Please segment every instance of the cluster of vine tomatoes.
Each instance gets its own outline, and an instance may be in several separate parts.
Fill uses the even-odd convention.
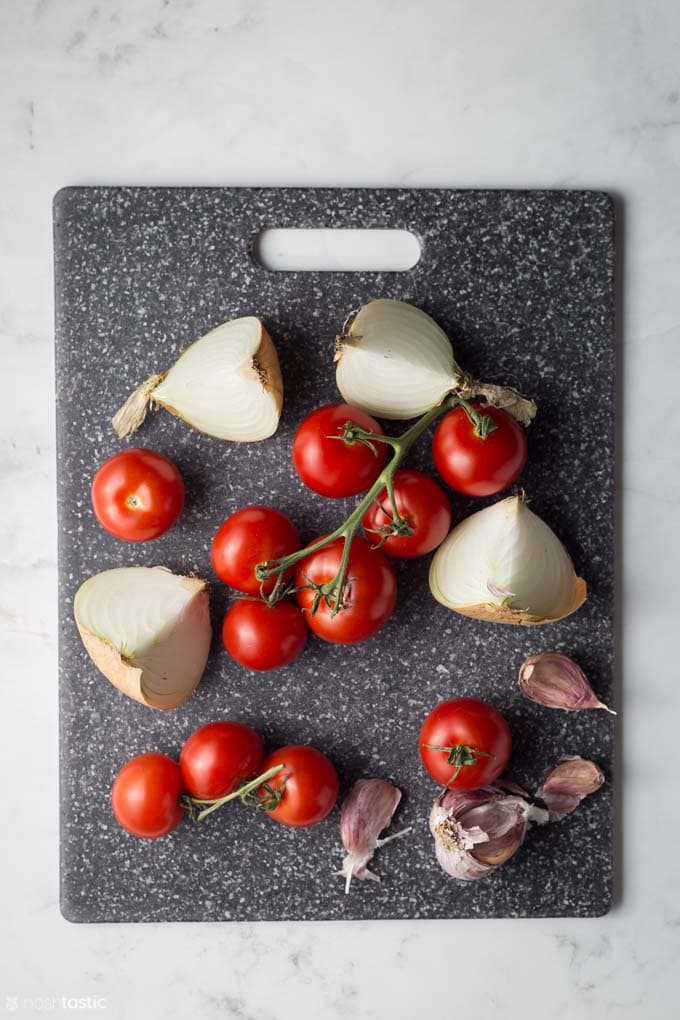
[[[308,745],[289,745],[265,756],[263,741],[255,730],[241,722],[219,721],[204,726],[194,732],[183,745],[178,762],[164,754],[152,752],[133,757],[118,772],[112,788],[112,808],[118,823],[131,834],[145,838],[160,838],[174,830],[194,802],[199,806],[212,805],[231,795],[238,796],[245,783],[254,787],[253,803],[275,820],[289,827],[307,827],[322,821],[332,810],[337,800],[339,785],[337,773],[331,761],[320,751]],[[262,782],[257,780],[279,766],[280,770]]]
[[[236,600],[226,614],[222,635],[227,652],[240,664],[253,670],[267,670],[288,664],[304,650],[309,630],[328,642],[350,644],[364,641],[376,634],[394,612],[397,593],[396,577],[387,557],[408,559],[431,553],[446,537],[452,520],[449,499],[440,485],[423,472],[398,468],[391,477],[391,492],[383,488],[364,512],[361,522],[365,537],[355,535],[351,541],[342,593],[331,589],[341,567],[346,538],[339,537],[319,548],[314,548],[324,535],[309,544],[309,553],[281,571],[280,578],[258,579],[257,565],[294,558],[302,547],[297,529],[287,517],[272,507],[252,506],[237,511],[221,525],[211,547],[213,569],[226,584],[247,596]],[[292,447],[293,465],[304,485],[329,499],[359,495],[373,487],[388,462],[390,448],[380,423],[365,413],[344,403],[320,407],[305,418],[296,432]],[[461,407],[448,412],[434,432],[433,455],[440,474],[450,486],[468,494],[487,495],[510,485],[521,472],[527,455],[524,431],[504,410],[483,408],[496,426],[484,440],[475,435],[473,424]],[[373,435],[376,439],[346,439],[348,424]]]

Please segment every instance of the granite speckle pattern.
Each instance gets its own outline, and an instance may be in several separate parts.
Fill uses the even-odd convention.
[[[75,921],[110,921],[601,915],[610,906],[612,862],[612,718],[603,712],[555,713],[522,699],[515,681],[525,656],[546,649],[566,650],[583,665],[602,700],[612,704],[613,634],[613,525],[614,217],[612,203],[604,193],[411,190],[71,188],[55,198],[60,580],[61,903],[64,916]],[[566,622],[541,628],[500,627],[458,617],[432,601],[427,586],[428,560],[396,565],[400,588],[397,613],[375,640],[354,649],[312,641],[295,665],[268,675],[251,674],[232,663],[220,648],[219,627],[229,594],[211,573],[208,545],[223,517],[248,502],[271,502],[298,521],[305,539],[333,526],[354,501],[327,501],[303,489],[292,469],[288,450],[300,418],[319,403],[336,400],[331,344],[347,311],[376,295],[408,299],[431,313],[452,336],[459,362],[486,380],[513,383],[537,398],[541,412],[530,432],[530,461],[520,481],[536,509],[564,540],[591,591],[587,605]],[[389,776],[405,793],[394,824],[415,826],[412,836],[385,847],[373,860],[384,883],[355,883],[349,897],[332,873],[342,860],[337,809],[325,823],[309,830],[292,831],[234,805],[195,829],[186,823],[162,841],[138,841],[118,828],[109,810],[109,790],[118,768],[132,755],[153,749],[175,755],[193,728],[218,718],[239,718],[261,730],[269,746],[308,741],[326,750],[338,766],[344,791],[361,775]],[[187,482],[187,507],[176,527],[155,542],[139,546],[120,543],[100,529],[89,507],[89,483],[98,464],[121,447],[108,422],[131,388],[154,371],[166,369],[187,343],[223,320],[248,313],[261,316],[278,346],[287,392],[277,436],[263,444],[231,445],[200,435],[161,410],[147,421],[134,439],[174,459]],[[510,773],[532,790],[564,753],[592,757],[603,766],[609,782],[570,818],[531,833],[515,859],[487,880],[463,885],[445,877],[434,858],[426,817],[438,790],[419,766],[415,736],[424,715],[436,702],[461,693],[488,698],[506,714],[516,739]],[[110,566],[160,564],[211,578],[215,640],[206,675],[191,701],[176,711],[158,714],[121,696],[97,671],[81,646],[72,618],[72,596],[86,576]],[[250,255],[253,237],[265,226],[406,227],[420,236],[424,253],[414,270],[404,273],[267,273]],[[454,523],[486,503],[452,495]],[[421,440],[408,463],[431,469],[427,442]]]

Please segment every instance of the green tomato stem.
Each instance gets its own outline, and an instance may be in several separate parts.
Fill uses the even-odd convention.
[[[252,780],[247,782],[231,793],[215,800],[203,800],[184,795],[181,799],[181,804],[191,812],[193,808],[205,805],[194,818],[199,822],[228,802],[237,799],[243,799],[249,794],[285,768],[285,764],[277,764]]]

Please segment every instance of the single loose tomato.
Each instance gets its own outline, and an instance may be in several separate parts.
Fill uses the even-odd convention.
[[[363,538],[354,537],[350,548],[346,579],[338,613],[333,614],[338,598],[331,595],[327,601],[321,589],[335,578],[340,567],[345,541],[341,538],[310,554],[298,563],[295,579],[297,601],[305,613],[306,622],[312,631],[325,640],[335,643],[355,644],[372,637],[386,622],[392,614],[396,603],[397,586],[394,572],[388,561],[379,551],[371,549]]]
[[[383,436],[383,430],[374,419],[362,411],[347,404],[334,404],[320,407],[305,418],[299,427],[294,438],[292,452],[295,470],[305,485],[321,495],[332,497],[352,496],[367,490],[382,471],[388,456],[388,447],[385,443],[356,440],[348,442],[342,438],[344,427],[349,422],[368,432]]]
[[[234,602],[226,614],[223,625],[223,639],[226,650],[241,665],[251,670],[265,671],[285,666],[296,658],[305,647],[308,634],[307,624],[299,608],[290,599],[283,599],[270,606],[265,601],[240,599]]]
[[[488,785],[501,775],[507,765],[512,749],[511,733],[506,720],[493,706],[479,699],[463,697],[441,703],[427,716],[422,726],[419,739],[420,756],[426,769],[437,782],[449,788],[472,790]]]
[[[297,530],[289,518],[274,508],[258,505],[253,505],[238,510],[223,523],[216,534],[211,547],[211,559],[214,571],[223,582],[238,590],[248,594],[270,593],[275,583],[275,577],[260,583],[254,571],[258,564],[284,557],[300,549],[300,539]],[[292,569],[286,572],[285,578],[292,576]]]
[[[490,417],[497,427],[484,438],[478,436],[472,423],[462,407],[455,408],[446,414],[434,433],[432,451],[435,465],[443,480],[457,491],[474,496],[487,496],[500,492],[515,482],[523,469],[527,458],[527,444],[525,432],[520,424],[504,410],[473,401],[473,405],[479,413]]]
[[[264,755],[263,743],[258,733],[250,727],[239,722],[219,721],[205,725],[194,732],[183,745],[180,755],[180,768],[185,789],[193,797],[203,800],[216,800],[233,792],[245,781],[258,775]]]
[[[174,760],[160,753],[147,753],[133,758],[122,767],[114,781],[112,791],[112,807],[115,818],[122,827],[135,836],[147,838],[155,838],[165,836],[177,826],[183,815],[183,810],[178,801],[183,789],[180,767]]]
[[[322,821],[332,810],[337,800],[339,789],[339,782],[336,770],[331,761],[323,753],[312,747],[303,745],[291,745],[283,748],[269,755],[262,764],[262,773],[279,764],[286,766],[282,771],[266,781],[258,790],[262,805],[272,818],[290,827],[307,827]],[[267,808],[267,804],[278,801],[275,806]]]
[[[183,508],[185,495],[184,483],[176,466],[165,456],[146,448],[131,448],[114,455],[102,464],[93,478],[91,492],[93,510],[100,524],[115,537],[132,542],[141,542],[159,537],[173,525]]]
[[[397,470],[394,475],[393,483],[396,513],[386,489],[382,490],[363,517],[362,525],[369,541],[390,555],[399,558],[413,558],[429,553],[441,543],[449,531],[451,514],[448,498],[440,486],[424,473],[413,470]],[[395,516],[399,518],[395,523]]]

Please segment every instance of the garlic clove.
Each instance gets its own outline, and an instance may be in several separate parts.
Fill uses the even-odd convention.
[[[401,791],[389,781],[381,779],[362,779],[357,781],[343,803],[340,822],[340,834],[343,845],[348,852],[342,863],[342,867],[338,873],[346,878],[345,892],[348,893],[352,879],[381,881],[380,877],[367,869],[367,865],[377,848],[410,832],[410,828],[380,840],[378,834],[388,827],[401,799]]]
[[[474,848],[473,855],[479,861],[494,867],[498,867],[512,856],[519,848],[524,840],[527,828],[527,804],[520,798],[505,797],[492,801],[487,804],[470,810],[465,814],[465,826],[476,825],[486,834],[487,839]]]
[[[558,821],[573,812],[585,797],[597,791],[604,784],[604,776],[600,768],[593,762],[576,756],[567,758],[552,770],[536,793],[536,797],[541,799],[547,806],[551,821]]]
[[[616,713],[600,701],[593,691],[582,669],[569,656],[556,652],[545,652],[529,657],[522,665],[519,672],[519,686],[527,698],[543,706],[571,711],[590,709],[602,709],[615,715]]]
[[[471,515],[454,528],[436,552],[431,564],[429,580],[432,593],[439,602],[462,615],[490,622],[530,625],[554,622],[568,616],[581,606],[586,597],[586,583],[576,575],[567,551],[549,526],[528,508],[523,496],[511,496]]]

